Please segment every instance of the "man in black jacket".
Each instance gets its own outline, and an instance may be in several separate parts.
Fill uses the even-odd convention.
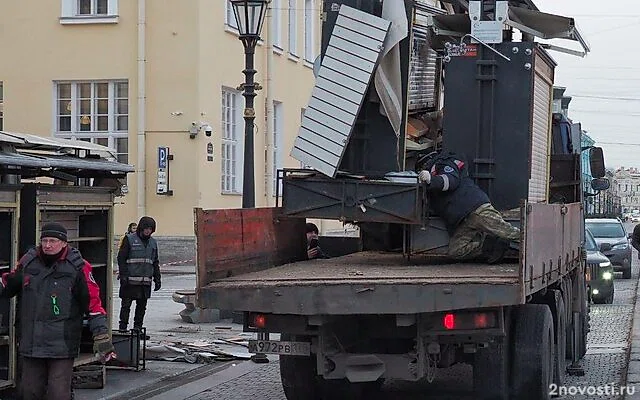
[[[67,400],[71,397],[71,384],[74,358],[78,357],[85,313],[89,315],[89,325],[94,341],[94,353],[100,354],[103,361],[116,357],[107,326],[106,313],[101,303],[99,287],[93,278],[91,265],[83,259],[79,251],[67,244],[67,230],[59,223],[47,223],[42,228],[40,246],[29,250],[19,261],[17,266],[12,272],[3,274],[1,279],[0,296],[8,298],[19,295],[17,326],[19,344],[18,350],[22,360],[22,373],[21,386],[24,400],[48,399]]]
[[[631,243],[634,248],[638,251],[638,257],[640,260],[640,224],[637,224],[634,228],[632,235],[632,241]]]
[[[136,305],[134,317],[134,329],[138,330],[142,329],[148,299],[151,297],[151,283],[154,282],[154,292],[161,289],[161,276],[159,266],[158,249],[157,242],[151,237],[156,229],[156,222],[152,217],[144,216],[139,221],[136,232],[127,234],[123,240],[117,256],[119,271],[120,287],[119,296],[122,300],[120,313],[119,330],[123,332],[127,330],[132,302],[136,300]]]
[[[491,263],[499,262],[503,257],[511,242],[518,242],[520,238],[520,230],[504,220],[502,216],[491,204],[487,195],[468,175],[465,163],[453,153],[438,155],[425,163],[424,167],[419,174],[419,179],[427,185],[430,203],[437,215],[444,219],[450,236],[448,255],[456,260],[466,260],[479,259]]]

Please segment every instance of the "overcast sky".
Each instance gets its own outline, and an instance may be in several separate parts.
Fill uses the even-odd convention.
[[[583,127],[596,142],[596,144],[604,148],[607,167],[631,166],[640,167],[640,83],[640,53],[637,39],[640,28],[640,11],[638,0],[617,0],[614,7],[607,7],[603,1],[589,0],[533,0],[541,11],[575,18],[577,25],[591,46],[591,53],[585,58],[576,57],[555,52],[550,53],[557,62],[555,85],[568,87],[565,94],[573,97],[569,107],[569,116],[572,120],[581,122]],[[553,44],[560,44],[579,49],[571,41],[557,40]],[[623,10],[629,10],[629,14],[625,14]]]

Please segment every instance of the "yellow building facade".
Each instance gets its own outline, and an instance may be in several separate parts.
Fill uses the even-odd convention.
[[[193,238],[193,208],[240,208],[242,198],[244,99],[238,87],[244,80],[244,50],[239,40],[230,2],[223,0],[52,0],[7,2],[0,4],[0,48],[4,49],[0,69],[0,128],[7,131],[92,141],[112,148],[120,160],[135,166],[137,171],[128,177],[126,194],[117,204],[115,232],[125,232],[128,223],[144,215],[154,216],[158,223],[157,237]],[[301,166],[289,154],[314,83],[312,66],[320,48],[321,0],[271,0],[255,58],[256,80],[262,88],[255,99],[255,180],[256,206],[274,205],[274,169]]]

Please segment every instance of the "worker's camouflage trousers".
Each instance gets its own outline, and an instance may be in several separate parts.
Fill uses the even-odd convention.
[[[483,204],[471,213],[458,227],[450,239],[449,244],[448,255],[455,259],[464,260],[477,258],[481,256],[484,242],[487,235],[492,235],[504,239],[512,241],[520,241],[520,230],[504,220],[501,214],[490,204]]]

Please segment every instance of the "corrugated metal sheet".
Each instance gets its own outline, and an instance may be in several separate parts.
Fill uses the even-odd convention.
[[[22,153],[0,152],[0,166],[38,168],[53,168],[66,169],[89,170],[100,171],[123,172],[132,172],[136,169],[129,165],[102,159],[86,158],[80,158],[67,155],[26,154]]]
[[[549,172],[548,169],[550,147],[549,138],[549,132],[551,120],[551,101],[552,85],[548,83],[544,76],[536,71],[534,79],[534,92],[532,134],[531,166],[528,198],[529,202],[544,202],[547,198],[547,192]]]
[[[318,73],[318,77],[309,102],[304,114],[299,132],[290,155],[294,158],[330,177],[334,177],[342,158],[377,62],[391,22],[367,13],[342,5]]]
[[[428,17],[435,14],[435,10],[418,8],[416,10],[415,22],[412,31],[413,40],[412,47],[412,53],[410,61],[408,106],[410,111],[435,107],[437,104],[436,94],[438,71],[437,53],[430,47],[429,36]]]

